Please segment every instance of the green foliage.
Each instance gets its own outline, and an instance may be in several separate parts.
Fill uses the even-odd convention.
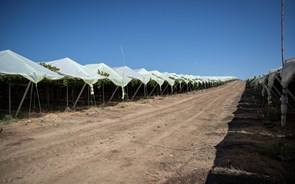
[[[175,84],[179,84],[181,81],[178,79],[174,77],[168,77],[176,82],[175,83]]]
[[[152,80],[151,79],[148,83],[148,85],[152,86],[153,87],[157,86],[158,84],[156,81]]]
[[[60,69],[56,67],[49,64],[43,63],[39,63],[40,65],[54,72],[58,72]]]
[[[11,115],[5,115],[2,120],[3,120],[5,124],[7,124],[14,120],[15,118]]]
[[[63,80],[67,80],[63,82],[63,84],[67,84],[69,86],[75,87],[79,86],[83,86],[85,82],[83,80],[74,78],[66,78]]]
[[[136,85],[138,85],[142,82],[136,79],[132,79],[129,84],[133,87]]]
[[[45,84],[49,84],[61,87],[67,86],[69,82],[69,79],[65,77],[59,80],[53,80],[43,79],[41,82]],[[43,63],[38,63],[42,66],[54,72],[59,72],[60,69],[56,67],[49,64]]]
[[[3,82],[4,83],[13,85],[26,84],[28,83],[28,79],[27,79],[24,77],[20,75],[0,75],[0,82]]]
[[[39,84],[49,84],[53,86],[60,87],[66,87],[67,85],[73,87],[82,86],[84,85],[84,81],[80,79],[73,78],[69,78],[65,77],[64,78],[57,80],[50,80],[46,79],[42,80]]]
[[[2,82],[8,84],[14,85],[27,84],[29,80],[24,77],[20,75],[0,75],[0,82]],[[52,71],[57,72],[59,71],[59,69],[55,67],[44,63],[41,63],[39,64],[46,68],[47,68]],[[62,83],[62,84],[66,82],[65,80],[58,80],[58,82],[52,81],[45,79],[41,81],[47,81],[47,83],[53,82],[51,83]]]
[[[98,82],[93,85],[95,86],[99,89],[102,88],[103,85],[113,85],[113,83],[108,79],[100,79],[102,80],[98,80]]]
[[[101,80],[97,80],[99,81],[93,85],[95,86],[99,89],[102,88],[103,82]]]
[[[178,80],[176,77],[170,76],[168,77],[173,80]]]
[[[108,73],[98,70],[98,72],[97,73],[102,76],[108,77],[110,75]]]

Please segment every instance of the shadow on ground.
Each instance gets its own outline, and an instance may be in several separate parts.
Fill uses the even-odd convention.
[[[265,106],[261,99],[259,99],[252,89],[247,86],[238,105],[238,110],[234,113],[234,117],[232,121],[228,123],[228,132],[224,139],[216,146],[216,157],[212,168],[207,176],[206,184],[229,183],[295,183],[295,168],[294,161],[295,157],[294,114],[289,113],[288,116],[287,128],[284,135],[281,134],[282,131],[280,125],[280,113],[271,109],[269,110],[271,119],[271,121],[267,121],[264,114],[267,114]]]
[[[288,118],[287,127],[284,137],[281,133],[280,122],[280,114],[277,109],[280,107],[273,108],[277,110],[270,110],[271,121],[267,121],[265,115],[267,110],[264,104],[250,87],[247,86],[238,105],[238,109],[234,112],[234,118],[228,124],[228,131],[225,137],[219,144],[215,146],[216,150],[216,155],[212,169],[208,173],[205,181],[200,180],[198,173],[192,173],[186,176],[171,179],[166,183],[195,183],[218,184],[251,183],[255,184],[260,183],[270,184],[274,183],[287,184],[295,183],[295,118],[295,114],[288,113]]]

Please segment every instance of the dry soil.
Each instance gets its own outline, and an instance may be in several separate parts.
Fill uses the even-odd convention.
[[[141,100],[134,102],[123,102],[115,106],[99,107],[92,107],[88,109],[74,112],[45,113],[43,117],[19,120],[5,125],[0,123],[3,130],[0,137],[0,183],[94,183],[158,183],[173,182],[172,178],[182,177],[194,172],[194,183],[205,183],[216,158],[216,146],[222,141],[228,132],[228,124],[233,118],[245,86],[244,81],[235,81],[218,87],[187,93]],[[185,182],[190,183],[190,177]]]

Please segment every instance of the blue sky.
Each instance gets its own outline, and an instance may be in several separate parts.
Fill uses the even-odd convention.
[[[69,57],[82,64],[103,62],[113,67],[123,65],[121,46],[125,52],[125,65],[135,69],[143,67],[149,70],[154,70],[197,75],[233,75],[243,79],[265,73],[271,69],[281,67],[280,34],[280,0],[161,0],[98,0],[94,1],[38,0],[0,0],[0,50],[10,49],[34,61],[49,61],[65,57]],[[285,58],[295,57],[295,0],[285,0]]]

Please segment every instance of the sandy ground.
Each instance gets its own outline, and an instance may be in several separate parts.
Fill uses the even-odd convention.
[[[233,119],[237,106],[245,87],[245,83],[241,81],[235,81],[219,87],[189,93],[156,98],[134,102],[126,102],[103,108],[93,107],[89,109],[75,112],[47,113],[41,118],[34,118],[29,121],[25,119],[5,125],[0,123],[3,129],[0,138],[0,183],[141,183],[164,183],[175,177],[181,177],[193,172],[196,183],[204,183],[215,161],[216,151],[215,146],[223,140],[228,131],[228,123]]]

